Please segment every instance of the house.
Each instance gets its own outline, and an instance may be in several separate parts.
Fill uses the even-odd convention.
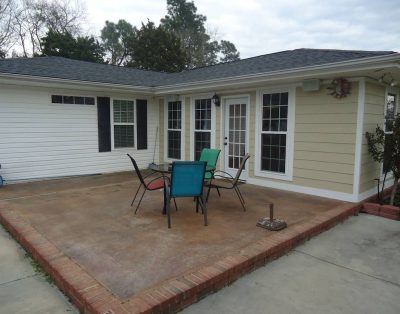
[[[6,59],[0,61],[0,152],[1,174],[7,183],[38,179],[131,170],[131,164],[125,154],[130,153],[137,159],[140,166],[145,168],[153,159],[156,163],[182,159],[196,159],[203,147],[221,147],[220,168],[233,173],[246,151],[252,155],[243,177],[250,183],[269,187],[349,201],[360,201],[376,192],[376,178],[380,176],[381,168],[368,155],[364,134],[390,118],[398,104],[400,73],[400,53],[387,51],[355,51],[312,49],[295,49],[172,74],[118,67],[53,57],[22,59]]]

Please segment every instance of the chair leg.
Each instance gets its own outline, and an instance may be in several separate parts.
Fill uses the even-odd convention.
[[[218,187],[216,187],[219,197],[221,197],[221,195],[220,191]]]
[[[245,202],[245,200],[238,186],[236,186],[236,188],[243,202],[244,204]]]
[[[146,191],[146,188],[145,188],[142,195],[141,196],[141,197],[137,206],[135,210],[135,214],[136,214],[143,198]]]
[[[170,207],[170,197],[168,197],[166,204],[167,219],[168,223],[168,228],[171,228],[171,222]]]
[[[206,201],[207,203],[210,195],[211,187],[211,181],[210,184],[208,188],[206,199]]]
[[[200,198],[196,197],[196,213],[198,213],[199,205],[199,199]]]
[[[134,202],[135,201],[140,189],[142,185],[143,184],[140,184],[132,201],[131,206],[133,206]]]
[[[201,205],[204,218],[204,225],[207,226],[208,226],[207,211],[207,205],[203,195],[200,198]]]
[[[177,202],[176,204],[176,200],[174,197],[173,201],[174,199],[174,203],[176,210],[177,211],[178,211]]]
[[[240,193],[239,195],[240,191],[238,193],[238,189],[236,186],[234,189],[237,195],[242,206],[244,211],[246,211],[246,208],[243,200],[242,199]]]

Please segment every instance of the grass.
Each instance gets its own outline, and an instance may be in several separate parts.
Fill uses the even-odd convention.
[[[43,276],[46,281],[51,284],[54,284],[54,282],[50,275],[45,272],[42,267],[32,256],[29,252],[25,252],[25,258],[27,258],[28,259],[30,264],[34,270],[35,273],[40,275]]]

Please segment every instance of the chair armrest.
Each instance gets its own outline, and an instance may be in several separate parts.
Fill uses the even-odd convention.
[[[234,177],[230,174],[224,171],[219,170],[214,172],[214,177],[218,177],[228,179],[234,179]],[[225,175],[221,175],[218,173],[221,173]]]
[[[155,171],[151,171],[151,172],[143,177],[143,179],[145,179],[156,173]]]

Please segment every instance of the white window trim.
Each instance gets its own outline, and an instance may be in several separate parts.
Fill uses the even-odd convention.
[[[191,95],[190,98],[191,99],[190,104],[190,117],[191,115],[190,124],[190,156],[191,160],[194,160],[194,143],[195,121],[195,100],[202,99],[212,99],[213,94],[211,93],[206,93],[208,94],[203,94]],[[210,129],[211,135],[211,145],[210,143],[211,148],[215,148],[216,142],[216,110],[215,105],[214,105],[211,100],[211,131]]]
[[[256,95],[256,118],[255,133],[256,131],[255,140],[255,164],[254,175],[256,176],[289,181],[293,181],[293,171],[294,149],[294,140],[295,118],[295,108],[296,90],[296,86],[291,85],[289,86],[285,86],[273,88],[258,89]],[[262,95],[266,93],[288,93],[288,111],[287,132],[282,133],[287,133],[286,146],[286,156],[285,173],[278,173],[269,171],[261,170],[261,142],[262,120],[262,116],[261,112],[262,108]],[[279,133],[278,131],[273,133]]]
[[[136,99],[127,98],[119,97],[110,97],[110,114],[111,136],[111,143],[112,151],[130,150],[135,149],[136,149],[137,145],[137,124]],[[134,128],[134,146],[132,147],[123,147],[115,148],[114,143],[114,100],[118,100],[133,101],[134,120],[133,124]],[[119,123],[116,125],[131,125],[131,123]]]
[[[181,130],[180,128],[181,134],[181,159],[177,159],[169,158],[168,155],[168,102],[170,102],[169,98],[164,99],[164,130],[165,134],[164,139],[164,160],[167,162],[171,162],[179,160],[185,160],[185,108],[185,104],[184,97],[180,97],[175,101],[180,101],[181,103]]]

